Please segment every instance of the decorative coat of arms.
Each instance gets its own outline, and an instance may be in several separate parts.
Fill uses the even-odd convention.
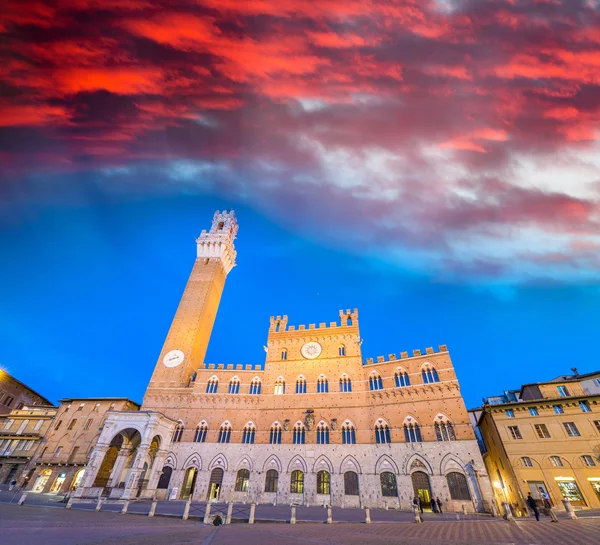
[[[310,413],[307,413],[305,417],[304,421],[307,431],[311,431],[314,426],[315,420],[314,414]]]

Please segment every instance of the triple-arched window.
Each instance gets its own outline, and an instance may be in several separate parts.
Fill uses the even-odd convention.
[[[273,423],[270,429],[270,434],[269,443],[272,444],[281,444],[282,438],[282,429],[279,423],[275,422],[276,423]]]
[[[441,419],[434,423],[434,428],[437,441],[452,441],[456,440],[453,424],[446,419]]]
[[[330,483],[331,479],[329,471],[322,470],[317,473],[317,494],[327,495],[330,494]]]
[[[278,377],[275,383],[274,392],[275,395],[281,395],[285,393],[285,381],[282,377]]]
[[[226,422],[221,425],[219,432],[218,439],[218,443],[228,443],[230,442],[231,434],[231,424],[228,422]]]
[[[438,374],[436,369],[427,362],[422,369],[422,375],[423,383],[426,384],[439,382]]]
[[[244,428],[242,436],[242,444],[253,444],[255,439],[256,428],[252,422],[248,422]]]
[[[206,389],[206,393],[213,394],[213,393],[217,393],[218,388],[218,384],[219,382],[217,377],[216,376],[212,376],[207,383]]]
[[[412,420],[405,420],[404,427],[405,442],[410,443],[417,442],[422,442],[420,427],[418,423],[411,419]]]
[[[327,424],[322,420],[317,427],[317,444],[329,444],[329,428]]]
[[[256,377],[251,381],[250,386],[249,394],[254,395],[259,395],[261,392],[261,380],[257,377]]]
[[[410,381],[408,373],[402,369],[398,369],[395,373],[395,383],[396,387],[403,387],[410,386]]]
[[[369,384],[370,390],[379,390],[383,389],[383,385],[381,376],[378,373],[374,372],[370,375],[369,380]]]
[[[194,442],[201,443],[205,442],[208,429],[207,423],[203,420],[196,428],[194,436]]]
[[[350,377],[346,374],[344,373],[341,377],[339,382],[339,386],[340,392],[352,392],[352,385]]]
[[[328,380],[324,375],[320,375],[317,382],[317,393],[328,393]]]
[[[240,383],[240,379],[236,376],[231,379],[229,384],[228,393],[231,394],[237,394],[239,393]]]
[[[375,426],[375,438],[377,444],[386,444],[391,443],[391,438],[390,429],[387,423],[382,420],[378,420]]]
[[[296,383],[296,394],[305,394],[307,390],[307,385],[306,380],[302,375],[297,378]]]
[[[293,432],[293,444],[305,444],[306,440],[306,433],[304,425],[300,422],[297,422],[294,427]]]
[[[342,444],[356,444],[356,438],[355,429],[352,423],[348,420],[343,423],[341,430],[342,432]]]
[[[182,438],[184,427],[182,422],[179,422],[176,427],[173,434],[172,441],[173,442],[180,442]]]

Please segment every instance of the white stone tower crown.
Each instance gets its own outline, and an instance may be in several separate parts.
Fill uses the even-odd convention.
[[[237,254],[234,246],[234,242],[238,230],[238,226],[234,210],[215,211],[212,224],[210,231],[203,230],[200,235],[196,240],[197,246],[197,259],[220,259],[227,275],[236,264],[235,260]]]

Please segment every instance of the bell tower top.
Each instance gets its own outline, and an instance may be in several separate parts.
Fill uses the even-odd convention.
[[[200,235],[196,240],[197,246],[197,259],[214,260],[220,260],[227,274],[236,265],[235,260],[237,254],[235,250],[234,243],[238,229],[237,221],[233,210],[227,211],[215,211],[210,231],[203,230]]]

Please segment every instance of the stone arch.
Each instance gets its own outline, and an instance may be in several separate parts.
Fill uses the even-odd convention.
[[[177,456],[173,452],[169,452],[167,456],[164,465],[167,465],[173,468],[174,470],[177,469],[177,464],[178,464],[177,460]]]
[[[237,462],[235,466],[237,471],[241,469],[247,469],[251,472],[252,472],[254,467],[252,459],[247,455],[243,455]]]
[[[422,456],[415,453],[408,457],[403,467],[403,473],[408,475],[415,471],[424,471],[430,475],[434,474],[430,463]]]
[[[183,466],[183,469],[187,469],[191,467],[195,467],[199,470],[203,469],[202,468],[202,464],[201,457],[196,453],[194,453],[188,457]]]
[[[375,473],[378,474],[387,471],[391,472],[397,475],[400,473],[397,465],[392,458],[388,455],[384,453],[377,461],[375,467]]]
[[[440,412],[435,415],[433,422],[442,422],[446,423],[448,422],[452,423],[452,419],[442,412]]]
[[[408,414],[404,419],[402,424],[404,425],[408,425],[415,424],[420,425],[420,423],[418,419],[413,415],[412,414]]]
[[[290,473],[294,470],[301,469],[305,474],[307,471],[307,465],[304,459],[299,455],[295,455],[290,461],[287,468],[287,472]]]
[[[270,455],[266,460],[263,466],[263,472],[268,470],[271,469],[276,469],[280,474],[282,470],[282,465],[280,459],[275,455]]]
[[[219,453],[212,460],[209,465],[209,469],[211,470],[218,467],[222,468],[225,471],[227,471],[228,467],[227,459],[226,458],[223,454]]]
[[[332,474],[334,473],[333,465],[329,458],[325,455],[321,455],[316,459],[314,463],[312,472],[316,474],[319,470],[325,470]]]
[[[449,472],[454,471],[461,472],[466,474],[467,472],[464,463],[455,455],[451,453],[447,453],[442,459],[440,463],[440,474],[444,475]]]
[[[361,474],[362,472],[360,465],[354,456],[348,454],[342,461],[340,465],[340,469],[339,473],[343,474],[348,471],[353,471],[357,473],[357,474]]]

